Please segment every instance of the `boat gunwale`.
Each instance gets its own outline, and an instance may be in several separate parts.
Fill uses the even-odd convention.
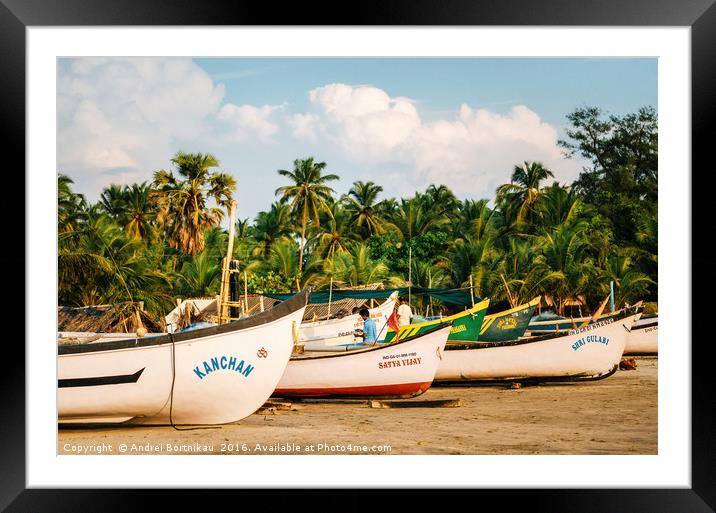
[[[638,326],[634,326],[632,329],[632,331],[640,330],[656,326],[658,326],[658,321],[655,321],[647,324],[643,324]]]
[[[291,356],[289,362],[302,361],[311,361],[319,359],[342,357],[356,355],[360,355],[382,349],[395,347],[408,342],[414,341],[419,338],[423,337],[445,328],[452,328],[453,321],[447,321],[440,325],[434,327],[430,327],[427,331],[423,331],[395,342],[382,343],[378,342],[373,347],[363,348],[352,350],[331,352],[331,354],[319,355],[307,355]]]
[[[465,343],[452,344],[448,342],[445,347],[445,351],[464,350],[473,350],[493,348],[504,346],[508,347],[546,341],[574,335],[578,333],[569,334],[569,331],[552,332],[547,334],[501,342],[499,341],[480,341]],[[639,312],[636,308],[633,312],[625,310],[612,320],[612,324],[627,317],[635,315]],[[583,327],[593,326],[593,324]]]
[[[491,318],[497,318],[524,310],[530,307],[536,307],[540,300],[541,300],[541,296],[538,296],[527,302],[510,309],[485,315],[485,321]]]
[[[267,324],[288,316],[308,305],[312,289],[309,287],[270,309],[247,318],[234,321],[225,324],[176,333],[169,333],[141,338],[131,338],[101,342],[69,345],[63,344],[58,344],[58,355],[66,355],[155,346],[171,343],[191,341],[211,336],[234,332]]]

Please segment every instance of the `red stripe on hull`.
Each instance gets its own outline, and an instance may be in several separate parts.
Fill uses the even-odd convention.
[[[424,382],[420,383],[414,383],[370,386],[348,387],[314,388],[286,388],[276,389],[272,395],[284,397],[310,397],[365,396],[374,397],[378,396],[389,397],[402,397],[400,398],[413,397],[422,394],[431,386],[432,382]]]

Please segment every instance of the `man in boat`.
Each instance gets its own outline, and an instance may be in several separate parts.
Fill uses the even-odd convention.
[[[413,316],[412,310],[408,304],[405,297],[400,297],[400,304],[397,311],[398,321],[399,327],[405,326],[410,324]]]
[[[377,342],[377,333],[376,324],[374,320],[370,318],[370,314],[368,308],[362,308],[359,310],[359,314],[364,322],[364,326],[362,330],[356,330],[355,335],[363,338],[363,343],[370,342]]]

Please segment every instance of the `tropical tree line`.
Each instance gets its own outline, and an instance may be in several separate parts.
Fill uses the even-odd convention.
[[[408,198],[387,197],[381,184],[356,180],[344,196],[334,191],[340,174],[313,157],[294,160],[292,168],[276,170],[287,182],[275,191],[275,201],[253,219],[236,220],[232,258],[239,260],[250,293],[296,291],[308,286],[320,289],[382,282],[388,287],[412,285],[441,288],[472,288],[477,297],[489,297],[495,307],[515,306],[541,294],[549,296],[560,314],[571,301],[583,300],[589,308],[601,303],[614,281],[617,306],[642,299],[655,300],[657,291],[657,115],[651,106],[619,118],[590,107],[577,109],[568,116],[567,139],[559,141],[566,158],[580,157],[588,164],[573,184],[558,184],[552,171],[537,161],[521,161],[505,172],[505,183],[497,188],[494,198],[462,199],[446,186],[436,183]],[[72,190],[72,178],[58,174],[58,304],[76,306],[143,300],[146,309],[161,316],[173,307],[177,297],[213,296],[219,293],[222,259],[226,253],[229,234],[220,226],[238,186],[231,175],[218,171],[220,164],[214,155],[178,152],[171,160],[173,170],[156,170],[150,182],[105,188],[96,204]],[[417,309],[446,310],[450,308],[428,298],[414,298]]]

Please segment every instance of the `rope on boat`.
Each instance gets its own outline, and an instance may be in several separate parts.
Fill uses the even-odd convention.
[[[175,381],[175,343],[173,333],[169,333],[169,337],[171,342],[171,352],[172,356],[171,360],[172,364],[172,378],[170,395],[170,399],[169,420],[171,425],[175,430],[182,431],[188,430],[211,429],[215,429],[220,426],[207,426],[189,427],[181,428],[175,425],[172,418],[173,406],[173,400]]]

